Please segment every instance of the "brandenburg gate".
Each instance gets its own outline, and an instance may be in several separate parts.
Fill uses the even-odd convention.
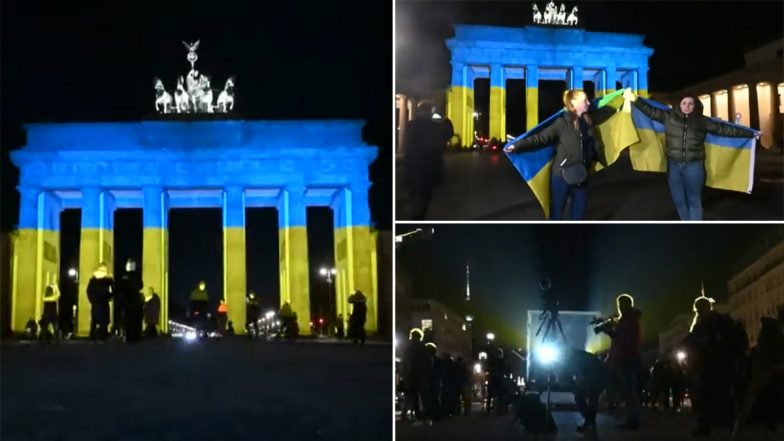
[[[474,83],[476,79],[489,78],[490,85],[489,104],[489,136],[506,141],[506,80],[525,80],[526,128],[530,130],[539,123],[538,111],[539,99],[539,80],[565,80],[567,88],[582,88],[585,81],[593,82],[596,97],[615,91],[617,81],[625,88],[630,87],[644,97],[648,97],[648,59],[654,50],[643,46],[643,35],[591,32],[581,29],[559,26],[555,21],[553,26],[534,25],[521,28],[469,25],[455,25],[455,36],[445,42],[451,54],[451,84],[447,92],[447,114],[464,147],[473,144],[475,117]],[[535,8],[534,22],[537,17]]]
[[[163,331],[167,326],[169,298],[168,275],[169,269],[168,217],[170,210],[181,208],[221,208],[223,236],[223,296],[227,302],[230,320],[237,324],[245,323],[246,274],[246,208],[271,207],[278,211],[280,303],[288,302],[297,314],[300,330],[306,335],[310,329],[309,272],[306,207],[311,206],[331,207],[334,216],[335,312],[347,320],[351,312],[348,297],[357,289],[367,296],[367,332],[377,331],[377,283],[375,234],[371,228],[368,168],[377,155],[377,147],[365,145],[361,136],[363,121],[259,121],[210,116],[162,116],[155,120],[121,123],[62,123],[25,125],[27,144],[10,155],[20,172],[21,205],[12,266],[12,330],[22,332],[28,319],[41,317],[43,292],[46,285],[58,282],[60,259],[60,213],[66,209],[81,209],[77,335],[87,336],[90,324],[90,307],[86,291],[87,283],[100,261],[113,268],[113,219],[116,208],[141,208],[143,212],[142,277],[145,288],[152,286],[161,298]],[[228,113],[234,108],[233,77],[229,78],[216,102],[207,76],[195,70],[197,43],[186,44],[191,69],[186,80],[180,76],[176,93],[170,96],[159,79],[154,80],[158,113]]]

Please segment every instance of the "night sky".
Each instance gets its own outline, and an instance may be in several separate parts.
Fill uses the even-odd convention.
[[[744,52],[781,37],[784,32],[784,4],[780,1],[751,2],[667,1],[572,1],[564,2],[568,13],[575,4],[579,9],[580,27],[588,31],[629,33],[645,35],[644,45],[655,50],[649,60],[649,91],[660,92],[674,91],[744,66]],[[531,1],[493,1],[398,1],[396,9],[396,91],[418,98],[431,98],[450,85],[449,51],[443,42],[454,35],[453,23],[521,27],[533,24]],[[507,82],[509,97],[507,101],[507,127],[515,136],[524,130],[524,80]],[[540,120],[560,109],[560,98],[565,82],[540,82]],[[476,98],[477,109],[481,112],[487,109],[489,80],[479,80]],[[542,11],[547,2],[543,0],[536,2]],[[480,117],[479,130],[488,123]],[[590,96],[594,93],[587,87]]]
[[[413,235],[397,248],[397,281],[411,287],[409,296],[413,298],[435,298],[460,313],[474,315],[476,336],[492,330],[503,345],[523,346],[526,309],[541,309],[539,283],[543,276],[550,277],[561,310],[597,310],[606,315],[614,313],[614,298],[624,292],[632,295],[643,314],[643,330],[646,343],[657,342],[659,330],[678,314],[690,313],[693,300],[700,293],[700,282],[704,281],[706,294],[726,303],[728,279],[776,241],[784,240],[784,225],[760,224],[689,225],[665,224],[486,225],[435,225],[434,236]],[[465,261],[471,262],[471,307],[465,303]],[[419,226],[398,227],[397,235],[414,230]]]
[[[161,76],[168,91],[174,88],[176,76],[187,73],[189,67],[182,41],[201,40],[196,68],[213,77],[213,88],[221,88],[228,75],[236,75],[235,114],[248,119],[361,119],[367,122],[362,134],[367,144],[379,146],[379,157],[370,168],[370,202],[373,222],[380,228],[391,228],[392,8],[390,2],[231,2],[75,2],[25,1],[2,1],[1,18],[2,116],[2,231],[12,230],[18,220],[18,171],[11,165],[8,152],[24,144],[23,122],[61,122],[136,121],[154,116],[153,77]],[[219,292],[221,260],[221,213],[216,210],[178,210],[171,215],[171,293],[186,295],[199,278],[206,278],[211,292]],[[274,211],[248,210],[248,240],[249,288],[262,292],[262,303],[273,304],[278,300],[263,297],[277,291],[277,218]],[[332,220],[328,211],[308,210],[312,269],[332,262]],[[117,260],[141,254],[141,210],[130,210],[116,214],[115,245]],[[79,220],[78,212],[67,212],[63,218],[63,268],[75,260]],[[323,295],[321,284],[311,288],[315,295]]]

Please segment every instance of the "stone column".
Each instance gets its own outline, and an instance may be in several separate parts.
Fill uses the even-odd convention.
[[[604,86],[603,95],[607,95],[616,91],[617,71],[616,66],[612,65],[606,67],[605,71],[606,71],[605,85]]]
[[[499,63],[495,63],[490,65],[490,86],[489,109],[489,136],[501,140],[504,144],[506,140],[506,106],[505,73],[503,65]]]
[[[474,119],[473,120],[474,102],[473,77],[470,73],[470,67],[462,63],[456,62],[452,62],[452,75],[451,84],[447,92],[447,116],[453,124],[455,134],[459,135],[461,146],[466,147],[470,147],[473,143]]]
[[[642,67],[637,69],[637,88],[636,93],[644,98],[649,98],[648,81],[648,77],[647,79],[648,71],[647,67],[644,68]]]
[[[405,143],[406,131],[409,119],[408,108],[408,99],[403,95],[397,95],[396,100],[398,106],[398,125],[396,129],[396,139],[397,143],[396,154],[405,154]]]
[[[147,295],[149,287],[153,287],[154,291],[159,295],[161,302],[160,321],[159,329],[163,332],[168,332],[168,308],[169,304],[168,291],[168,265],[169,261],[168,222],[169,198],[165,190],[153,187],[143,189],[144,198],[143,207],[143,240],[142,263],[142,277],[144,285],[144,294]]]
[[[82,212],[81,233],[79,257],[79,291],[77,303],[78,310],[76,330],[76,334],[81,337],[89,336],[91,312],[91,307],[87,297],[87,285],[95,270],[101,262],[106,264],[109,272],[113,275],[113,231],[114,199],[111,192],[95,187],[82,189]]]
[[[293,311],[297,313],[300,334],[310,334],[309,262],[308,257],[307,222],[305,199],[305,187],[290,186],[282,190],[278,203],[279,223],[280,301],[281,305],[286,302],[290,303]]]
[[[238,334],[246,334],[246,309],[245,300],[247,292],[246,283],[246,253],[245,230],[245,197],[243,188],[234,186],[225,188],[223,195],[223,295],[226,300],[228,311],[228,320],[232,321]]]
[[[526,92],[526,130],[530,130],[537,125],[539,121],[538,108],[538,65],[528,65],[525,70]]]
[[[29,319],[39,322],[43,308],[42,302],[44,289],[48,284],[57,283],[59,278],[60,234],[60,215],[62,208],[60,201],[53,193],[33,188],[20,188],[20,209],[18,231],[13,240],[11,327],[14,332],[23,332]]]
[[[342,314],[344,322],[344,329],[348,330],[348,319],[352,308],[348,303],[348,297],[359,289],[367,298],[367,320],[364,329],[370,333],[378,332],[378,291],[376,253],[376,233],[372,230],[368,198],[369,183],[355,183],[348,188],[344,188],[339,191],[332,206],[335,220],[334,227],[335,265],[337,272],[335,284],[335,298],[337,314]]]

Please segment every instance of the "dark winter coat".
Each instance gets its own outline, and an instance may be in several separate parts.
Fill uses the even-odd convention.
[[[140,292],[143,286],[140,275],[137,271],[130,271],[121,277],[117,285],[118,292],[122,293],[125,303],[125,320],[126,334],[128,341],[135,341],[141,338],[141,334],[143,315],[143,298]]]
[[[87,290],[87,295],[91,305],[91,314],[94,321],[105,324],[109,322],[109,302],[113,296],[114,289],[114,280],[106,274],[94,274],[88,283]]]
[[[406,149],[403,161],[406,185],[410,191],[415,193],[431,191],[440,181],[443,168],[443,153],[449,140],[453,135],[453,126],[449,120],[434,120],[428,116],[418,116],[408,126],[406,132]]]
[[[402,377],[404,384],[421,384],[427,382],[431,377],[434,367],[434,361],[424,344],[420,341],[410,340],[403,356],[402,367]]]
[[[147,300],[144,306],[144,320],[147,326],[157,326],[159,322],[161,304],[160,297],[154,293],[149,300]]]
[[[597,161],[607,166],[604,154],[604,146],[600,138],[596,136],[598,132],[595,126],[607,120],[617,111],[609,105],[596,109],[592,109],[587,112],[593,124],[588,124],[583,116],[578,121],[578,130],[574,126],[574,122],[577,117],[574,113],[567,111],[539,132],[517,141],[513,144],[515,152],[531,151],[553,145],[556,151],[556,155],[552,165],[552,173],[560,175],[561,166],[574,164],[582,161],[589,169],[593,162]]]
[[[727,137],[749,137],[754,135],[752,131],[721,124],[703,115],[703,105],[699,99],[695,99],[695,106],[693,112],[687,115],[680,111],[680,99],[677,105],[670,109],[661,109],[648,104],[645,99],[639,98],[632,104],[649,117],[665,125],[665,148],[668,159],[681,163],[696,161],[703,161],[705,157],[705,140],[708,132]]]
[[[613,329],[607,333],[611,336],[612,340],[608,358],[608,364],[614,367],[623,368],[632,368],[640,361],[642,337],[641,326],[641,311],[633,308],[629,312],[623,313],[620,319]]]

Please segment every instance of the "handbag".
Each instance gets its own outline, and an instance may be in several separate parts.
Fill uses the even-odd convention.
[[[580,131],[580,161],[572,164],[567,164],[567,158],[561,164],[561,176],[568,185],[579,185],[585,182],[588,177],[588,172],[583,160],[583,151],[582,134]]]
[[[588,178],[588,174],[586,166],[581,162],[570,164],[561,166],[561,175],[564,181],[569,185],[579,185],[585,182]]]

